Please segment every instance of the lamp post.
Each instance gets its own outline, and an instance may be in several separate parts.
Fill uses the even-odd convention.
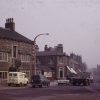
[[[49,33],[42,33],[44,34],[39,34],[35,37],[33,41],[34,45],[34,73],[36,76],[36,40],[39,36],[44,35],[49,35]]]

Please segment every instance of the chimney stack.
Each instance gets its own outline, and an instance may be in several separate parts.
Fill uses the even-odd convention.
[[[5,28],[7,28],[13,31],[15,31],[15,23],[13,22],[13,18],[8,18],[7,20],[6,18]]]

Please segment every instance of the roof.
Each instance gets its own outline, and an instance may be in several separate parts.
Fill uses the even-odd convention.
[[[47,52],[43,51],[39,51],[38,53],[37,51],[37,56],[58,56],[56,55],[60,56],[64,56],[65,54],[64,53],[60,53],[56,51],[45,51]]]
[[[6,39],[16,41],[23,42],[32,43],[32,41],[24,36],[15,31],[13,31],[9,29],[1,28],[0,26],[0,38],[2,39]]]
[[[50,72],[51,70],[49,67],[45,66],[37,66],[38,71],[39,70],[41,70],[45,71]]]

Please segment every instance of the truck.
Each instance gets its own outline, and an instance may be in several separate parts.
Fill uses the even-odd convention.
[[[80,76],[75,76],[70,78],[70,81],[71,85],[76,86],[80,86],[81,85],[86,86],[90,85],[91,81],[90,74],[87,72],[83,72],[83,74],[82,72]]]
[[[70,79],[70,83],[74,86],[80,86],[81,85],[86,86],[90,85],[90,79],[88,78],[75,77],[74,77]]]
[[[16,86],[24,86],[22,85],[27,86],[28,82],[28,78],[26,77],[26,73],[20,72],[10,72],[8,73],[7,82],[8,86],[13,86],[11,85]]]

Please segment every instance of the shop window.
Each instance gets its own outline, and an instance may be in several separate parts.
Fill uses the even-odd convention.
[[[1,71],[0,74],[0,79],[7,79],[7,76],[8,72],[6,71]]]

